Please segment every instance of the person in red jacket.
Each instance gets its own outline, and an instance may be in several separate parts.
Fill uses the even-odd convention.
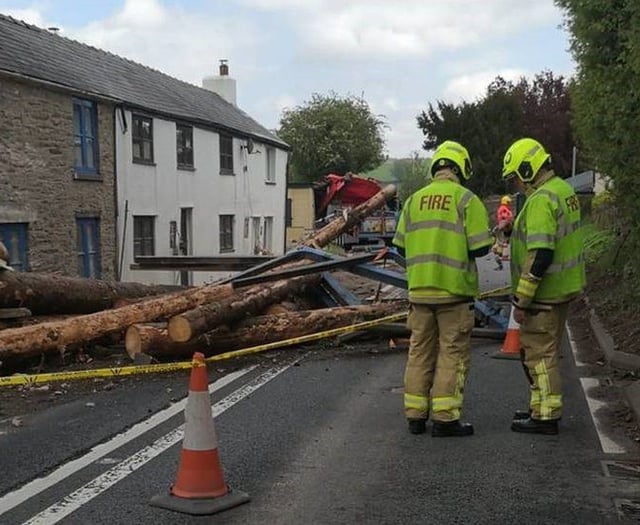
[[[511,199],[508,195],[504,195],[501,199],[496,214],[496,225],[494,229],[496,240],[492,250],[496,257],[497,266],[495,270],[502,270],[504,266],[502,262],[504,251],[508,243],[508,234],[511,230],[514,217],[510,207]]]

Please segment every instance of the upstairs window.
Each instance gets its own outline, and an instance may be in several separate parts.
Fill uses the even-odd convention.
[[[194,168],[193,136],[193,128],[190,126],[180,125],[176,125],[177,158],[177,164],[178,168]]]
[[[220,134],[220,139],[219,143],[220,149],[220,173],[227,175],[233,175],[233,138],[229,135]]]
[[[94,176],[98,174],[97,120],[97,110],[95,102],[87,100],[77,99],[73,99],[73,106],[74,136],[74,165],[77,175]]]
[[[141,256],[151,256],[155,255],[155,216],[133,216],[134,226],[133,243],[134,249],[134,257]]]
[[[234,215],[219,215],[219,234],[220,252],[232,252],[234,249]]]
[[[132,124],[132,142],[133,162],[153,164],[153,123],[151,118],[141,116],[137,115],[133,115]]]
[[[276,152],[275,148],[271,147],[266,147],[266,176],[265,180],[267,183],[274,184],[276,183],[276,173],[275,175],[276,167],[275,163],[276,157]]]

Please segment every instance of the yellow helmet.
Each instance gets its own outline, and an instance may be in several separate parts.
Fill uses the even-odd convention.
[[[517,175],[522,182],[531,182],[537,174],[541,167],[550,160],[550,156],[539,142],[530,138],[522,138],[513,143],[506,153],[503,162],[502,179],[509,179]]]
[[[451,141],[445,141],[438,146],[433,155],[431,161],[431,174],[433,175],[437,171],[445,166],[454,165],[465,180],[468,180],[472,175],[472,168],[470,156],[466,148],[457,142]]]
[[[512,199],[507,195],[501,197],[500,202],[501,205],[507,205],[511,203]]]

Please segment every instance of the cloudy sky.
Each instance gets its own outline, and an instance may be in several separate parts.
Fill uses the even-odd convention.
[[[231,76],[237,80],[238,105],[266,127],[277,128],[283,108],[303,104],[314,92],[364,96],[375,113],[385,115],[389,128],[386,132],[387,150],[391,157],[404,157],[421,150],[422,136],[416,125],[416,116],[429,102],[471,100],[482,94],[490,81],[498,75],[514,80],[523,75],[530,77],[546,68],[568,77],[575,70],[568,50],[568,39],[561,27],[563,14],[549,0],[0,0],[0,11],[42,27],[59,26],[61,34],[124,56],[199,86],[203,76],[217,74],[219,58],[229,59]]]

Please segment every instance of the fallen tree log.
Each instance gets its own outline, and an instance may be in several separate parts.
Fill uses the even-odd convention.
[[[7,329],[0,331],[0,360],[7,357],[36,355],[75,343],[93,339],[115,331],[124,330],[132,324],[149,322],[167,318],[201,305],[218,301],[230,296],[233,292],[232,284],[212,284],[154,298],[115,309],[102,311],[65,320],[24,327]],[[351,211],[349,221],[340,216],[306,242],[311,246],[322,247],[341,234],[382,205],[395,194],[395,186],[389,185],[369,200]]]
[[[343,233],[357,225],[374,211],[382,206],[396,194],[396,187],[393,185],[388,185],[370,199],[352,209],[344,216],[339,217],[316,232],[308,239],[302,242],[303,244],[311,247],[321,248]]]
[[[149,322],[170,317],[179,312],[191,309],[198,305],[224,299],[233,293],[232,285],[217,285],[213,284],[167,295],[114,309],[74,317],[67,319],[17,328],[11,328],[0,331],[0,359],[17,356],[26,357],[57,349],[72,344],[90,340],[115,331],[122,331],[132,324]]]
[[[200,351],[207,355],[213,355],[227,351],[270,343],[319,332],[381,317],[392,314],[403,308],[391,304],[338,307],[262,316],[245,320],[231,327],[221,327],[183,343],[173,341],[169,336],[168,331],[161,326],[135,325],[128,328],[125,339],[126,350],[132,359],[140,352],[155,357],[186,357],[192,355],[194,351]]]
[[[0,272],[0,308],[13,308],[24,307],[30,309],[33,315],[78,314],[86,314],[108,309],[113,307],[117,300],[137,298],[162,294],[173,293],[184,288],[170,285],[148,285],[126,282],[110,282],[92,279],[75,278],[49,274],[26,272],[6,272]]]
[[[212,330],[218,326],[235,322],[246,316],[258,314],[271,305],[281,301],[291,295],[301,293],[310,286],[317,286],[321,280],[321,274],[314,274],[276,282],[271,284],[257,285],[239,292],[220,302],[203,305],[175,316],[169,320],[168,329],[169,337],[176,342],[185,342]]]

